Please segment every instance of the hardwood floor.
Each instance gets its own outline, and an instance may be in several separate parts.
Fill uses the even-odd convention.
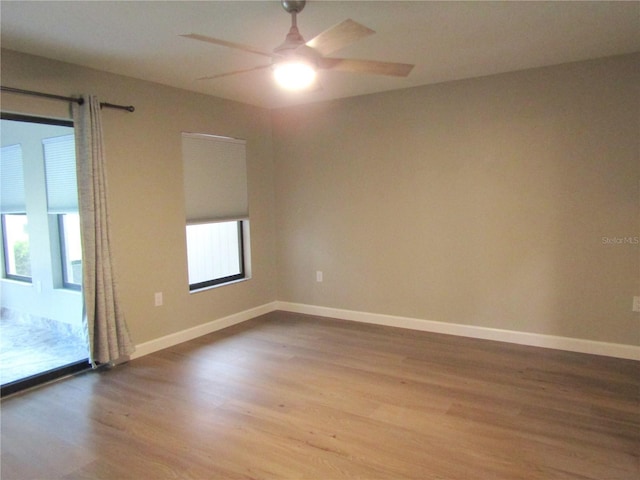
[[[82,375],[2,400],[2,479],[147,479],[278,478],[340,479],[344,478],[489,479],[640,479],[640,362],[338,321],[289,313],[275,312],[237,326],[138,359],[109,371]]]

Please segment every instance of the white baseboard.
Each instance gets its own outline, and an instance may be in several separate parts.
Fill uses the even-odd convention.
[[[386,326],[496,341],[612,357],[635,360],[640,360],[640,346],[602,342],[589,340],[484,327],[459,324],[340,309],[288,302],[275,301],[156,339],[137,345],[136,350],[129,358],[134,359],[199,337],[243,322],[264,314],[278,310]]]
[[[136,351],[129,357],[132,359],[138,358],[149,354],[205,335],[243,322],[264,314],[277,310],[276,305],[277,302],[272,302],[218,319],[172,334],[140,344],[136,345]]]
[[[490,340],[583,353],[635,360],[640,360],[640,346],[628,345],[541,334],[514,331],[484,327],[450,323],[387,315],[293,303],[277,301],[275,305],[277,310],[293,312],[373,324],[467,337]]]

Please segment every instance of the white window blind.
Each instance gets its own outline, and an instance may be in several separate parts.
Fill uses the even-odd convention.
[[[210,221],[237,220],[248,218],[247,172],[246,163],[246,142],[243,140],[200,134],[182,133],[182,145],[186,217],[188,225]]]
[[[190,285],[199,284],[210,280],[233,276],[242,274],[242,260],[239,249],[240,244],[239,240],[240,232],[238,222],[230,221],[231,222],[191,225],[186,227],[188,259],[188,276]]]
[[[45,169],[48,212],[54,214],[78,212],[78,204],[75,147],[74,134],[56,137],[42,139],[44,151]]]
[[[21,144],[0,147],[0,211],[7,214],[14,213],[25,213],[26,209],[23,168]]]

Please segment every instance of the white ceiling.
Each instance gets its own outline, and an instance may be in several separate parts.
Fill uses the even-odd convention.
[[[197,33],[270,50],[282,43],[290,25],[290,18],[277,1],[0,1],[1,47],[269,108],[326,100],[613,55],[640,51],[640,2],[555,2],[524,2],[336,1],[309,1],[297,20],[300,31],[307,40],[348,17],[378,32],[332,55],[334,56],[416,64],[408,78],[395,78],[340,72],[321,71],[322,90],[296,94],[280,92],[273,84],[268,69],[209,81],[197,81],[199,77],[262,65],[265,57],[183,38],[179,34]]]

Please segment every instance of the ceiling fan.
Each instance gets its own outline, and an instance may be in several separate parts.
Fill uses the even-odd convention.
[[[309,41],[305,41],[297,27],[297,14],[305,8],[306,1],[281,0],[283,9],[291,15],[291,27],[283,43],[270,52],[237,43],[193,33],[180,36],[187,38],[210,43],[272,58],[271,63],[249,68],[200,78],[200,80],[209,80],[264,69],[273,68],[274,76],[277,82],[285,88],[293,90],[302,90],[316,85],[316,74],[318,70],[328,70],[405,77],[411,72],[413,65],[378,61],[329,57],[327,55],[337,51],[358,40],[376,32],[350,19],[344,21],[326,30]]]

